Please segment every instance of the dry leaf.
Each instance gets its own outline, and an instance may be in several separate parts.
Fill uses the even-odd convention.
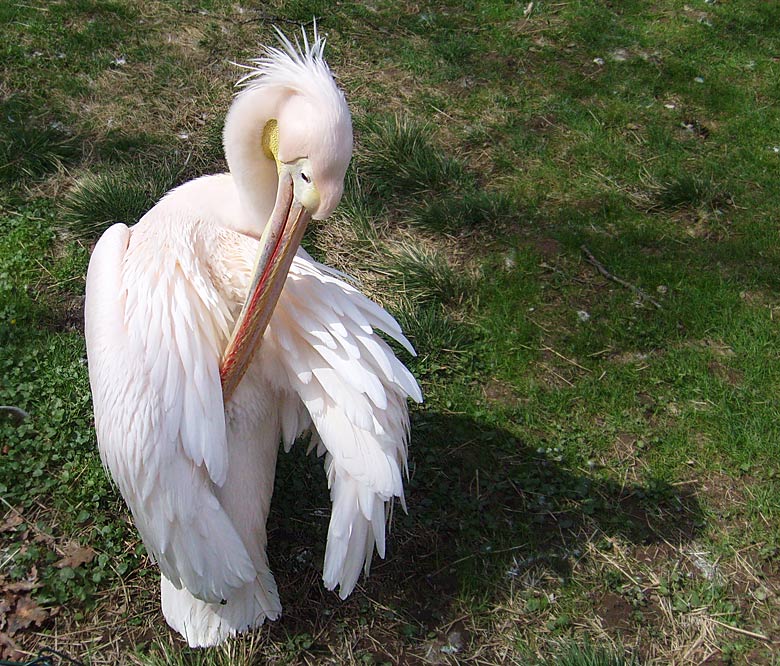
[[[47,611],[39,606],[30,596],[23,596],[18,599],[14,610],[8,618],[8,633],[12,635],[21,629],[25,629],[32,624],[40,625],[48,616]]]
[[[3,632],[0,632],[0,657],[11,660],[16,660],[24,658],[24,654],[22,653],[19,645],[7,634]]]
[[[10,582],[4,582],[2,585],[1,591],[14,593],[31,591],[41,586],[41,583],[34,580],[22,580],[24,581]]]
[[[11,604],[9,599],[3,596],[0,600],[0,630],[5,629],[7,615],[11,608]],[[0,646],[2,646],[2,642],[0,639]]]
[[[24,522],[22,515],[16,511],[9,511],[6,515],[5,519],[0,523],[0,533],[8,531],[16,527]]]
[[[33,564],[28,575],[24,580],[11,582],[6,580],[4,576],[0,576],[0,593],[12,593],[27,592],[35,589],[41,586],[43,584],[38,581],[38,576],[37,567]]]
[[[55,567],[64,568],[66,567],[75,568],[83,564],[91,562],[95,555],[94,549],[87,547],[82,547],[77,541],[71,541],[64,549],[64,557],[55,563]]]

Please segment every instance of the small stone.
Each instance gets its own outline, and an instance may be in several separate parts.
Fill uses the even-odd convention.
[[[516,253],[514,249],[510,249],[507,253],[504,258],[504,266],[506,270],[511,270],[515,268],[516,264]]]
[[[630,56],[629,52],[623,48],[618,48],[610,53],[610,59],[616,62],[624,62],[628,60]]]
[[[577,310],[577,315],[578,321],[582,322],[586,322],[590,320],[591,316],[588,312],[583,310],[579,310],[578,312]]]

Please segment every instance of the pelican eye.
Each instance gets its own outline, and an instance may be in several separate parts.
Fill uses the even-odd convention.
[[[293,179],[295,198],[312,213],[319,207],[320,201],[320,196],[312,176],[312,166],[310,160],[306,157],[302,157],[292,162],[284,163],[284,169],[288,170]]]

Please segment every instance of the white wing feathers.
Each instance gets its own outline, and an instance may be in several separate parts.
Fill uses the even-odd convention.
[[[264,339],[265,359],[273,358],[277,363],[267,366],[269,382],[285,375],[289,386],[300,396],[321,443],[319,453],[326,451],[325,466],[333,504],[326,551],[323,579],[329,590],[339,585],[342,599],[353,590],[362,568],[368,572],[375,543],[381,557],[385,555],[385,504],[396,496],[403,502],[403,473],[406,469],[409,421],[406,397],[423,400],[417,382],[375,330],[382,331],[415,353],[394,319],[388,313],[301,251],[295,258],[276,311]],[[306,428],[308,419],[299,414],[288,417],[302,430]],[[284,441],[290,442],[288,426]]]
[[[94,251],[87,278],[86,328],[97,433],[102,458],[131,509],[146,547],[175,588],[186,587],[193,596],[212,603],[249,594],[247,584],[268,573],[266,560],[254,562],[219,498],[232,490],[220,487],[229,475],[225,415],[219,376],[219,358],[233,321],[230,308],[248,277],[257,242],[231,233],[239,274],[230,274],[236,294],[221,293],[203,262],[209,258],[209,249],[197,246],[199,234],[178,230],[175,250],[159,251],[160,235],[132,232],[117,224],[104,234]],[[325,585],[345,598],[354,588],[362,568],[368,573],[374,546],[384,558],[386,505],[396,496],[403,502],[403,475],[406,469],[409,420],[406,398],[422,401],[419,385],[376,331],[382,331],[414,354],[396,321],[384,310],[301,250],[294,260],[256,362],[255,371],[278,395],[276,424],[286,449],[305,430],[313,430],[312,444],[323,455],[333,504],[323,574]],[[278,601],[269,582],[268,603],[259,604],[270,618],[278,614]],[[186,601],[185,596],[169,596],[169,605]]]
[[[213,492],[213,485],[223,483],[227,469],[225,422],[218,371],[220,340],[226,329],[226,306],[217,302],[213,291],[206,288],[199,266],[166,253],[150,252],[142,240],[129,245],[130,231],[123,225],[116,225],[106,232],[94,250],[87,278],[86,329],[97,434],[103,463],[109,468],[133,514],[148,551],[175,587],[186,586],[194,595],[206,601],[218,602],[256,578],[257,574],[246,548]],[[145,256],[169,257],[170,264],[150,265]]]

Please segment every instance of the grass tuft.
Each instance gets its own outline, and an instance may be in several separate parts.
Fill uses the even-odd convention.
[[[27,179],[36,179],[58,170],[61,166],[74,160],[80,152],[74,139],[62,124],[57,122],[48,122],[43,119],[34,117],[21,103],[12,100],[0,103],[0,183],[14,184]]]
[[[504,194],[480,190],[431,200],[410,219],[412,224],[428,231],[450,233],[463,232],[479,229],[490,231],[511,220],[517,212],[513,201]]]
[[[699,208],[705,208],[713,210],[720,208],[730,202],[730,196],[715,181],[712,177],[685,174],[666,183],[662,187],[659,198],[661,205],[666,209],[676,209],[688,206]]]
[[[356,239],[360,242],[373,242],[379,237],[380,229],[377,218],[385,211],[381,209],[377,211],[369,195],[371,190],[358,177],[353,168],[348,172],[345,184],[344,194],[333,220],[328,224],[347,224],[353,229]]]
[[[394,311],[394,315],[419,355],[408,363],[417,377],[427,376],[434,374],[442,369],[442,363],[452,366],[453,353],[467,351],[472,343],[474,336],[471,328],[453,319],[442,305],[437,303],[419,304],[404,302]]]
[[[645,197],[645,209],[649,211],[674,211],[686,208],[701,209],[715,211],[731,204],[731,195],[711,176],[685,173],[659,184],[650,184],[650,195]]]
[[[546,666],[639,666],[639,662],[633,657],[627,657],[617,651],[600,647],[594,647],[590,642],[583,645],[573,645],[552,659],[545,662]]]
[[[401,242],[391,249],[380,270],[392,287],[404,294],[414,302],[450,304],[461,302],[464,298],[468,287],[468,281],[463,274],[454,269],[447,260],[443,252],[406,242]]]
[[[408,195],[445,190],[454,183],[463,182],[467,174],[459,162],[447,156],[436,146],[429,126],[412,120],[395,117],[388,120],[365,120],[361,137],[361,154],[362,174],[373,186],[379,194],[397,194]]]
[[[182,180],[185,167],[175,161],[163,160],[153,167],[142,168],[137,166],[116,172],[97,175],[89,175],[81,179],[68,194],[63,204],[64,213],[63,220],[66,231],[78,238],[86,240],[94,240],[113,223],[133,224],[169,190]]]

